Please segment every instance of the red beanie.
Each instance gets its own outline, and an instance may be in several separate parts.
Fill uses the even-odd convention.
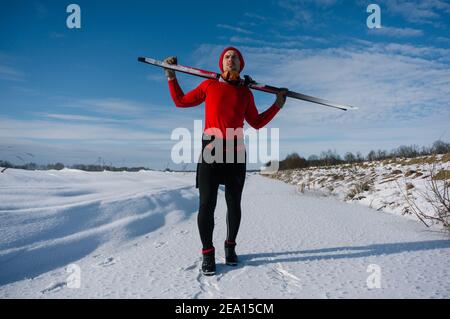
[[[240,62],[240,71],[238,72],[241,72],[244,67],[245,63],[242,55],[240,51],[234,47],[228,47],[224,49],[220,56],[219,63],[220,70],[223,72],[223,58],[226,52],[230,50],[231,50],[235,51],[238,55]]]

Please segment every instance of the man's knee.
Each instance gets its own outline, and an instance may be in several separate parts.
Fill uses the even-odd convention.
[[[201,210],[212,211],[215,209],[217,198],[216,196],[202,196],[204,197],[200,197],[199,209]]]

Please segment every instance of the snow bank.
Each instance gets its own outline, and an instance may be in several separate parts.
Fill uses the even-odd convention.
[[[313,192],[327,196],[334,196],[348,203],[358,203],[377,210],[404,216],[417,220],[416,216],[411,213],[410,203],[415,202],[420,209],[433,215],[433,209],[429,202],[425,200],[425,195],[430,195],[430,171],[435,168],[435,173],[445,170],[450,170],[450,159],[439,154],[435,157],[422,157],[413,159],[366,162],[359,164],[349,164],[326,167],[315,167],[303,169],[281,171],[269,176],[297,186],[300,192],[307,193]],[[443,187],[444,180],[438,182],[439,187]]]

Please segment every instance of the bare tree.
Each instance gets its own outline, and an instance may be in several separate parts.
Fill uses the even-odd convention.
[[[440,140],[438,140],[434,142],[431,148],[432,152],[436,154],[444,154],[450,152],[450,144],[448,143],[446,143]]]
[[[427,186],[427,192],[423,192],[417,191],[422,198],[432,206],[429,212],[419,206],[415,200],[409,197],[407,192],[402,192],[408,204],[408,211],[418,217],[428,228],[434,223],[442,224],[445,230],[450,233],[450,199],[449,195],[450,181],[450,172],[446,170],[442,170],[437,173],[436,166],[437,165],[433,164]]]
[[[382,160],[387,158],[387,151],[383,150],[378,150],[376,155],[377,159],[378,160]]]
[[[351,163],[355,161],[356,159],[355,155],[351,152],[347,152],[344,156],[344,160],[348,163]]]
[[[368,153],[367,158],[367,160],[372,162],[373,161],[377,160],[376,159],[376,152],[373,150],[372,150]]]
[[[362,162],[364,161],[364,157],[361,153],[361,152],[358,151],[356,154],[356,159],[358,162]]]
[[[420,150],[418,146],[416,145],[412,145],[408,146],[402,145],[393,151],[393,155],[396,156],[404,158],[412,158],[416,157],[420,154]]]

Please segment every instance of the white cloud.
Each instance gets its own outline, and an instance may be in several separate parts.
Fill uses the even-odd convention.
[[[50,34],[50,38],[55,39],[59,39],[64,38],[66,37],[64,33],[55,32],[51,32]]]
[[[440,42],[445,44],[450,45],[450,37],[445,37],[439,36],[441,37],[436,37],[436,40]]]
[[[146,75],[146,79],[153,82],[162,83],[166,83],[167,80],[166,79],[164,75],[164,73],[153,73]]]
[[[146,116],[131,118],[118,118],[94,116],[90,116],[75,114],[40,113],[33,113],[38,117],[40,121],[52,120],[54,122],[58,121],[64,125],[66,124],[95,125],[96,127],[99,125],[105,125],[119,127],[124,127],[129,130],[139,130],[151,132],[164,132],[169,135],[171,130],[178,127],[185,127],[189,129],[193,128],[194,121],[202,119],[201,109],[196,112],[190,112],[192,108],[186,109],[176,109],[173,106],[174,112],[170,112],[169,109],[165,112],[161,112],[152,116]],[[26,120],[24,120],[23,126],[27,128]]]
[[[25,74],[14,66],[13,65],[15,64],[16,60],[13,55],[8,54],[3,51],[0,51],[0,79],[4,80],[13,81],[24,81],[25,79]]]
[[[137,116],[146,113],[148,109],[148,105],[144,103],[136,101],[118,98],[107,97],[109,98],[82,99],[70,99],[63,104],[64,107],[77,108],[102,113],[114,115]]]
[[[322,37],[318,37],[303,35],[287,36],[279,34],[275,34],[275,39],[280,40],[282,40],[280,44],[284,42],[293,42],[297,43],[297,45],[306,43],[307,44],[314,43],[327,44],[331,42],[329,40]],[[279,43],[274,42],[277,44]]]
[[[132,129],[115,125],[95,123],[73,123],[70,121],[32,120],[23,120],[4,117],[0,117],[0,138],[28,139],[43,140],[67,140],[85,141],[109,140],[121,142],[132,141],[138,142],[156,140],[168,140],[167,134],[156,133],[146,130]]]
[[[240,33],[248,34],[252,34],[253,32],[250,31],[239,27],[236,27],[224,24],[217,24],[216,26],[223,29],[226,29]]]
[[[25,77],[24,73],[10,66],[4,65],[0,65],[0,79],[14,81],[22,81],[26,78]]]
[[[382,26],[382,28],[378,28],[370,29],[367,31],[369,35],[373,34],[378,35],[388,36],[400,38],[407,37],[416,37],[423,36],[423,31],[418,29],[406,28],[399,28]]]
[[[254,69],[258,77],[266,81],[276,82],[280,86],[297,87],[306,94],[310,94],[359,106],[363,108],[359,113],[364,115],[366,119],[374,118],[372,112],[365,111],[364,108],[376,106],[380,113],[390,117],[393,111],[404,113],[408,110],[414,111],[413,107],[419,106],[433,109],[437,112],[448,109],[448,101],[450,101],[450,70],[438,60],[446,60],[449,55],[449,50],[426,47],[415,47],[403,45],[380,45],[374,44],[369,47],[349,46],[340,48],[292,50],[263,49],[247,48],[248,67]],[[266,66],[270,64],[270,73]],[[417,116],[423,115],[419,111]]]
[[[230,38],[230,42],[233,43],[243,43],[247,45],[271,45],[271,42],[254,38],[237,36],[233,36]]]
[[[47,7],[41,2],[40,1],[37,1],[33,2],[35,13],[39,19],[43,19],[47,17],[49,12],[48,11]]]
[[[337,1],[335,0],[305,0],[301,1],[295,0],[278,0],[278,4],[281,8],[287,12],[292,14],[292,18],[282,20],[279,22],[287,27],[296,27],[300,25],[306,25],[310,27],[316,27],[324,25],[323,20],[324,16],[324,12],[329,11],[331,7],[335,5]]]
[[[244,16],[252,19],[257,20],[261,22],[267,21],[269,19],[266,17],[258,14],[252,13],[247,12],[247,13],[244,14]]]
[[[38,113],[36,114],[46,118],[60,120],[68,121],[85,122],[103,122],[118,123],[122,122],[121,120],[105,118],[100,117],[88,116],[72,114],[62,114],[42,113]]]
[[[297,48],[306,47],[313,43],[325,44],[330,41],[320,37],[302,36],[288,36],[276,35],[270,40],[265,40],[254,38],[248,37],[234,36],[230,38],[230,42],[235,43],[241,43],[245,45],[270,46],[274,46],[280,48]]]
[[[389,14],[402,16],[407,21],[415,23],[421,23],[432,24],[436,26],[441,24],[437,21],[442,18],[446,13],[450,13],[450,3],[445,1],[437,0],[382,0],[379,2],[386,7]]]
[[[291,12],[293,15],[293,19],[283,21],[285,25],[290,26],[295,26],[301,23],[310,25],[314,22],[313,15],[312,11],[306,8],[306,4],[298,1],[286,0],[279,0],[278,5],[283,9],[288,11],[286,12]]]

